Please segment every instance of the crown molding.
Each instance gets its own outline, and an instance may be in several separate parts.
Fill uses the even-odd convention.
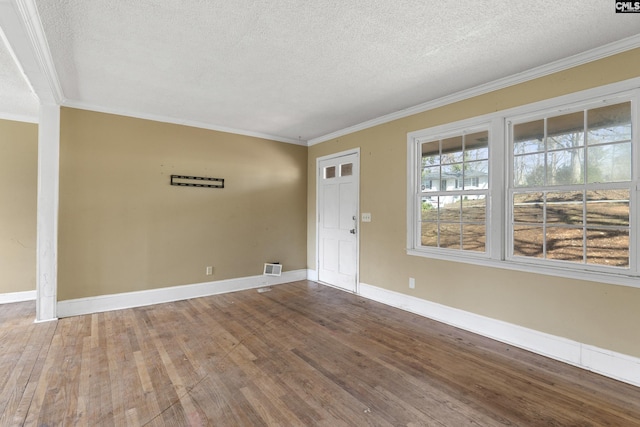
[[[100,106],[92,104],[64,99],[61,106],[97,112],[160,122],[181,125],[198,128],[240,135],[269,140],[303,146],[307,147],[307,141],[283,137],[264,133],[245,130],[228,127],[197,121],[180,119],[168,116],[150,114],[127,111],[128,110]]]
[[[640,34],[578,54],[516,74],[433,100],[370,120],[318,137],[309,140],[308,145],[310,146],[396,120],[424,112],[450,104],[472,98],[539,78],[630,50],[640,47]]]
[[[25,34],[28,39],[34,59],[40,70],[24,70],[29,79],[30,83],[41,102],[60,105],[64,97],[63,92],[44,31],[35,0],[11,0],[22,23]],[[36,82],[42,80],[40,84]]]
[[[0,120],[4,120],[20,122],[32,123],[37,124],[39,120],[38,116],[25,115],[15,114],[0,112]]]

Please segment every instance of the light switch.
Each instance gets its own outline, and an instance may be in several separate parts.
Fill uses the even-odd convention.
[[[372,218],[371,213],[362,213],[362,222],[371,222]]]

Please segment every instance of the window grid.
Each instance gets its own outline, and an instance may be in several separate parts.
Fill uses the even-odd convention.
[[[510,215],[508,235],[509,256],[513,259],[525,259],[529,262],[542,264],[564,262],[580,265],[595,270],[610,271],[614,269],[630,270],[637,255],[632,241],[633,220],[635,216],[631,152],[633,127],[635,123],[630,101],[603,105],[602,103],[567,114],[549,114],[541,119],[510,123],[510,174],[509,197]],[[558,202],[560,214],[569,214],[572,209],[567,201],[549,201],[549,194],[580,194],[581,219],[579,223],[562,222],[556,218],[549,218],[550,205]],[[574,139],[568,149],[564,146],[550,148],[550,144],[557,144],[558,135],[552,136],[549,132],[549,120],[560,120],[582,113],[582,127],[559,135],[561,140],[563,136],[574,134]],[[541,222],[518,221],[518,198],[524,194],[542,194],[542,214]],[[571,151],[571,170],[575,169],[574,160],[579,159],[580,174],[572,174],[564,185],[557,185],[555,178],[559,172],[558,168],[553,169],[551,159],[556,160],[556,153],[561,153]],[[596,116],[607,109],[629,110],[628,121],[615,122],[611,124],[590,127],[590,113]],[[534,129],[541,121],[544,131],[541,139],[538,134],[538,149],[530,149],[528,140],[518,140],[516,126]],[[531,158],[544,152],[542,174],[530,173],[524,181],[522,171],[529,172],[522,159]],[[597,202],[609,207],[608,212],[599,212],[604,217],[609,217],[611,224],[590,222],[590,206],[595,210]],[[598,175],[598,153],[606,158],[607,151],[611,153],[611,167],[608,176],[605,172]],[[571,240],[571,233],[565,233],[564,239],[557,239],[561,249],[554,253],[556,241],[549,238],[554,232],[559,234],[564,230],[576,230],[575,236]],[[623,200],[589,199],[608,192],[612,195],[624,195]],[[626,212],[626,220],[622,225],[614,223],[621,219],[615,215],[614,210]],[[595,242],[608,236],[609,248],[599,247]],[[620,158],[625,160],[614,166],[617,151],[622,151]],[[574,244],[578,239],[579,235],[581,257],[577,259],[577,249]],[[605,135],[599,140],[597,136],[591,140],[589,135],[598,133]],[[522,239],[520,235],[525,229],[530,239]],[[541,233],[541,242],[536,240],[536,227]],[[599,251],[605,255],[594,256]],[[535,245],[541,245],[535,253]],[[579,153],[582,149],[582,161]],[[615,134],[622,131],[622,136]]]
[[[407,192],[407,254],[411,255],[584,280],[595,280],[640,288],[640,202],[638,133],[640,82],[630,81],[592,89],[506,110],[413,132],[407,133],[407,157],[409,170]],[[472,127],[491,130],[489,165],[492,185],[489,190],[486,211],[486,253],[422,246],[420,239],[422,193],[434,198],[442,189],[434,182],[421,189],[421,175],[415,171],[421,169],[421,144],[448,135],[459,136]],[[526,222],[520,224],[539,226],[540,233],[537,238],[546,258],[514,255],[513,245],[514,223],[513,194],[541,192],[540,215],[558,214],[544,208],[544,203],[550,200],[550,193],[579,191],[580,202],[571,209],[579,216],[568,225],[545,216],[533,224]],[[524,145],[520,152],[514,151],[513,138],[514,126],[536,121],[543,139],[550,135],[556,138],[550,145]],[[580,262],[552,259],[554,248],[544,239],[548,232],[560,233],[568,230],[575,242]],[[540,163],[545,168],[537,171],[538,181],[516,184],[517,168],[513,161],[519,157],[534,160],[536,154],[541,156]],[[549,128],[561,128],[562,121],[553,117],[573,114],[569,119],[580,129],[582,141],[573,145]],[[606,121],[607,109],[618,104],[626,104],[627,126],[623,131],[598,124]],[[552,155],[556,155],[557,165],[570,165],[572,148],[584,166],[578,175],[552,173],[547,167]],[[603,241],[602,235],[618,241],[618,256],[606,255],[606,246],[595,243]],[[461,180],[443,185],[449,196],[460,190]],[[602,215],[603,206],[613,206],[623,213],[616,216]],[[614,166],[591,173],[612,159]],[[598,194],[603,195],[606,200],[597,201]],[[624,161],[624,168],[614,165]],[[615,194],[621,191],[623,195],[619,197]]]
[[[416,247],[441,250],[471,251],[486,254],[487,248],[488,158],[488,130],[477,132],[459,132],[446,138],[434,139],[423,138],[417,145],[419,164],[419,186],[416,196],[416,205],[419,210],[418,216],[419,222],[416,232]],[[481,187],[478,174],[482,175],[483,184]],[[437,151],[432,147],[437,146]]]
[[[550,200],[549,194],[559,193],[556,188],[552,190],[544,189],[529,189],[525,191],[519,190],[512,192],[512,227],[517,228],[528,227],[532,228],[539,227],[543,237],[548,235],[549,230],[573,230],[580,231],[582,242],[580,264],[589,264],[588,259],[591,252],[588,239],[589,233],[599,232],[618,233],[618,236],[630,236],[630,227],[628,219],[626,225],[615,225],[592,223],[588,220],[590,212],[587,205],[599,202],[590,199],[589,192],[601,190],[601,186],[590,186],[580,192],[572,191],[580,194],[580,200],[572,202],[579,206],[580,222],[568,223],[551,222],[549,215],[550,206],[557,202]],[[542,193],[541,208],[542,217],[540,222],[518,220],[516,213],[516,208],[523,205],[517,201],[518,196],[530,194],[534,195]],[[620,186],[609,186],[608,189],[617,192],[627,191],[626,197],[621,201],[612,200],[612,203],[629,203],[629,196],[628,187]],[[548,240],[544,237],[541,242],[541,259],[548,259]],[[628,268],[628,256],[626,263],[616,262],[604,262],[607,266]],[[512,245],[513,256],[527,256],[516,252]],[[515,231],[512,242],[516,240]],[[524,246],[521,251],[526,252]]]

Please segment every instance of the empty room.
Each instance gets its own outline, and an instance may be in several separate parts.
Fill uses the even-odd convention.
[[[0,426],[640,426],[640,3],[597,0],[516,4],[502,0],[476,2],[366,1],[96,1],[0,0]]]

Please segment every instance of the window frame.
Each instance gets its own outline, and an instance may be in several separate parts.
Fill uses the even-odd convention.
[[[553,276],[621,285],[640,288],[640,87],[640,77],[597,87],[454,122],[439,125],[407,133],[407,194],[406,251],[408,255]],[[543,260],[511,255],[511,208],[513,151],[511,145],[510,125],[516,121],[523,122],[544,116],[551,117],[581,110],[631,101],[631,149],[632,155],[629,203],[630,216],[629,235],[629,268],[601,266],[597,264],[582,264],[569,261]],[[461,130],[488,125],[489,135],[489,200],[487,204],[487,216],[486,253],[469,253],[465,250],[438,248],[427,248],[416,245],[417,227],[419,219],[415,196],[420,188],[418,169],[420,156],[418,140],[429,141]],[[515,187],[516,190],[528,191],[527,187]]]
[[[502,123],[498,120],[492,119],[488,116],[483,116],[409,133],[407,140],[408,200],[407,215],[407,254],[449,260],[456,260],[465,259],[471,262],[489,259],[495,256],[495,246],[494,241],[501,238],[502,232],[496,233],[496,220],[500,220],[500,215],[491,207],[497,182],[500,189],[502,180],[501,176],[496,174],[496,164],[501,164],[492,158],[492,150],[496,149],[502,157],[502,150],[492,147],[492,139],[496,133],[500,133]],[[432,141],[441,140],[466,134],[472,134],[486,131],[488,134],[488,186],[486,199],[485,238],[485,252],[460,249],[422,246],[420,236],[421,213],[420,215],[421,203],[417,200],[424,195],[421,190],[421,149],[422,143]],[[463,195],[465,190],[457,188],[452,191],[446,193]],[[436,193],[446,192],[440,188]],[[472,190],[472,192],[478,192],[477,188]]]
[[[537,265],[542,268],[550,266],[581,270],[588,272],[597,272],[638,276],[638,258],[640,254],[637,246],[638,210],[637,199],[635,190],[638,179],[638,172],[634,159],[638,156],[637,137],[638,118],[637,113],[637,101],[634,97],[632,92],[591,99],[565,106],[560,110],[552,108],[539,111],[534,113],[505,117],[505,134],[507,135],[508,171],[506,202],[507,207],[506,226],[506,239],[504,243],[506,248],[506,260]],[[606,106],[613,105],[630,101],[631,107],[631,177],[630,181],[599,183],[590,183],[585,180],[580,184],[572,184],[556,185],[548,184],[536,186],[515,186],[514,181],[514,141],[513,132],[514,126],[539,120],[546,120],[578,112],[584,112]],[[629,189],[629,268],[616,267],[545,258],[539,258],[514,255],[514,225],[513,202],[514,194],[532,192],[592,191],[598,189]],[[556,227],[550,222],[543,220],[543,228]],[[588,151],[589,146],[586,142],[582,147]],[[582,224],[580,228],[585,228],[586,224]],[[588,201],[582,200],[585,206]],[[559,226],[563,228],[578,228]],[[543,153],[548,152],[547,147]],[[585,237],[584,243],[588,242]]]

